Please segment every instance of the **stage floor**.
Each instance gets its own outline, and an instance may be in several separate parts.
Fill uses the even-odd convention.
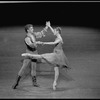
[[[56,91],[53,91],[52,86],[54,76],[46,73],[40,73],[37,78],[37,80],[40,85],[40,87],[34,87],[33,88],[32,83],[30,78],[26,79],[21,82],[20,83],[17,89],[15,90],[12,89],[12,86],[15,80],[17,74],[21,66],[21,64],[19,61],[20,58],[18,57],[4,57],[0,58],[0,65],[2,66],[0,69],[0,98],[100,98],[100,53],[94,53],[90,54],[83,54],[79,56],[74,55],[70,55],[68,56],[72,69],[66,74],[67,78],[66,79],[62,76],[59,77],[59,79],[57,89]]]
[[[100,32],[96,30],[86,28],[77,28],[67,27],[63,28],[62,36],[64,40],[64,46],[63,44],[65,54],[66,54],[70,63],[72,69],[66,74],[66,78],[62,75],[59,77],[57,89],[56,91],[53,91],[52,86],[54,75],[49,73],[46,69],[50,68],[46,65],[44,67],[44,65],[40,67],[41,69],[46,71],[41,72],[37,77],[38,84],[40,84],[40,87],[34,87],[33,88],[32,83],[30,78],[24,80],[19,84],[18,89],[14,90],[12,89],[12,85],[14,84],[16,76],[21,67],[22,63],[20,62],[21,58],[21,53],[25,52],[24,38],[25,34],[24,27],[7,27],[9,28],[4,28],[0,29],[0,98],[100,98],[100,47],[100,40],[99,38]],[[40,45],[39,53],[43,53],[52,52],[52,51],[54,47],[49,48],[45,46],[44,45],[42,49]],[[43,39],[43,40],[48,41],[52,41],[53,36],[51,34],[47,33],[47,39]],[[40,31],[43,27],[39,28],[35,28],[36,31]]]

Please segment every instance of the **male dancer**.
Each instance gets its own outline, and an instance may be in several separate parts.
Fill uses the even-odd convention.
[[[49,28],[47,26],[40,32],[34,32],[34,29],[32,24],[27,24],[25,27],[25,32],[27,33],[25,39],[25,41],[24,41],[27,47],[26,52],[26,53],[37,54],[38,53],[37,50],[36,38],[40,38],[45,36],[44,33],[45,33],[47,28]],[[37,87],[40,85],[37,84],[36,75],[36,63],[35,62],[37,61],[32,61],[32,59],[28,57],[27,57],[23,60],[23,64],[19,72],[18,73],[17,78],[15,83],[12,87],[13,89],[17,89],[16,88],[18,85],[20,80],[23,75],[24,73],[25,75],[25,70],[27,70],[27,68],[31,70],[31,74],[32,78],[33,86]],[[28,65],[31,64],[31,66]]]

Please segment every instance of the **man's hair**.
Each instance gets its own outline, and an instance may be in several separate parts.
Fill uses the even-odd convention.
[[[33,25],[31,24],[27,24],[25,27],[25,31],[27,34],[27,30],[31,27],[33,27]]]
[[[61,28],[59,27],[57,27],[56,30],[60,32],[58,33],[61,34]]]

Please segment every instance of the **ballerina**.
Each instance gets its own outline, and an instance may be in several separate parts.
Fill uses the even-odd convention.
[[[37,59],[37,63],[47,63],[53,66],[54,68],[55,73],[53,85],[53,90],[56,90],[58,77],[59,77],[59,69],[63,68],[72,69],[69,67],[69,63],[67,58],[64,52],[62,47],[63,41],[62,37],[61,36],[61,29],[62,28],[58,27],[54,29],[51,27],[50,22],[47,22],[46,25],[50,28],[54,35],[56,35],[56,38],[54,42],[38,42],[36,43],[41,44],[45,45],[43,44],[47,45],[45,44],[51,45],[55,45],[55,47],[53,51],[53,53],[47,53],[38,55],[40,54],[36,54],[24,53],[21,55],[26,57],[27,56],[32,58],[33,59]]]

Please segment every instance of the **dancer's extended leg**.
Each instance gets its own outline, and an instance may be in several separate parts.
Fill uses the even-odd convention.
[[[42,56],[37,54],[24,53],[22,53],[21,56],[30,57],[34,59],[38,59],[43,57]]]
[[[46,63],[53,64],[46,59],[46,57],[45,59],[41,53],[41,55],[37,54],[24,53],[21,55],[25,57],[30,57],[32,59],[37,60],[37,64],[38,62],[42,63]],[[48,54],[47,56],[49,56]]]

